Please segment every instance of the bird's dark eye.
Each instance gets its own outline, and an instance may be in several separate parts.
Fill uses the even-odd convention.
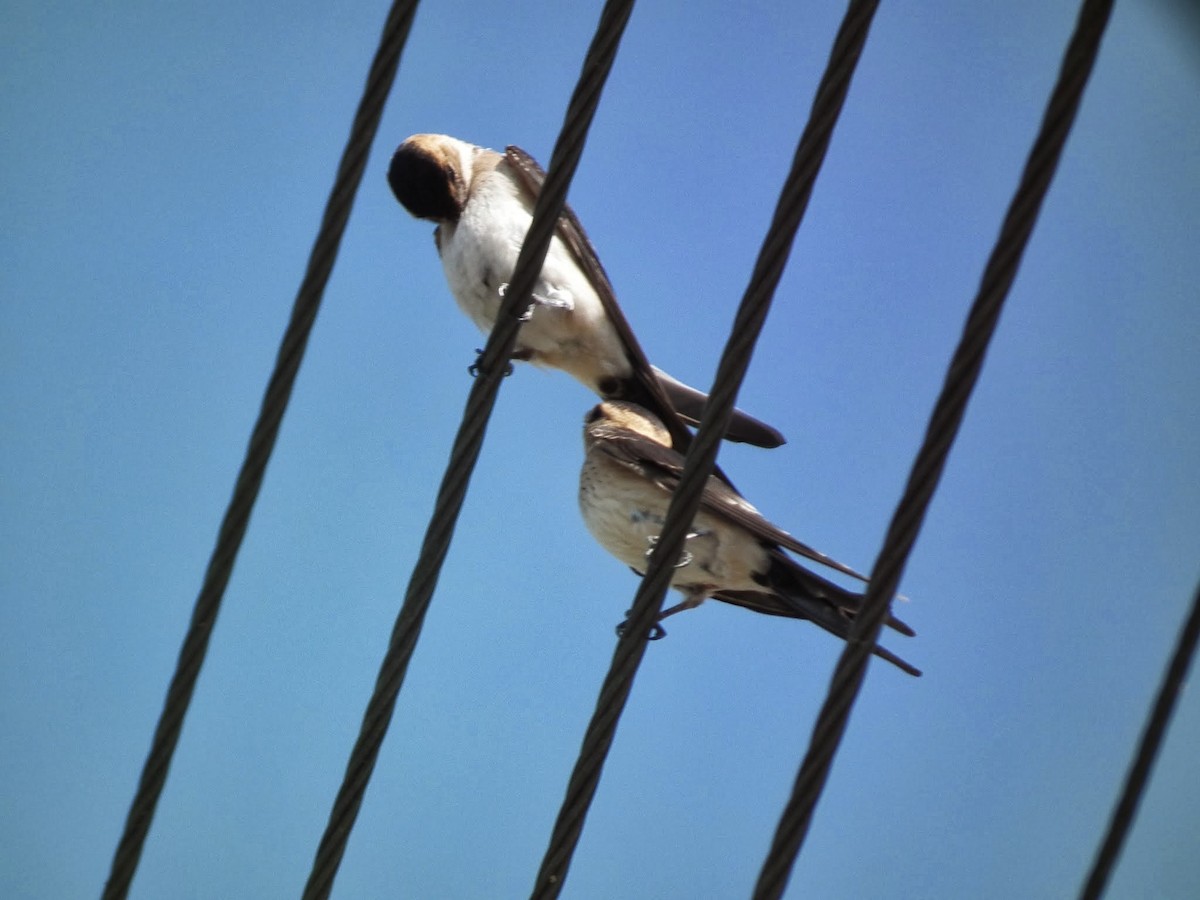
[[[595,422],[604,417],[604,415],[600,405],[596,405],[585,417],[585,424],[590,424]]]

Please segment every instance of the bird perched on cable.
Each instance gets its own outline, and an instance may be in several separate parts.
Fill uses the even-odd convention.
[[[484,333],[491,331],[532,218],[532,212],[545,174],[528,153],[510,145],[503,154],[444,135],[416,134],[402,142],[391,159],[387,180],[398,201],[415,217],[436,222],[435,240],[449,286],[460,307]],[[671,410],[694,424],[699,422],[707,396],[650,366],[620,308],[606,274],[579,221],[569,207],[564,207],[514,349],[513,358],[566,371],[601,397],[635,401],[661,414],[678,445],[685,445],[691,434],[677,421]],[[777,447],[785,441],[779,431],[736,409],[726,438],[765,447]]]
[[[769,614],[809,620],[845,640],[863,598],[805,569],[783,551],[789,550],[827,564],[829,560],[765,519],[758,510],[723,481],[711,476],[703,491],[700,509],[692,524],[670,583],[685,596],[682,602],[662,613],[660,619],[696,606],[710,597]],[[579,503],[587,527],[603,547],[639,574],[644,574],[649,554],[658,540],[685,458],[670,446],[670,437],[657,416],[631,402],[605,401],[593,408],[584,419],[585,460],[580,474]],[[878,645],[872,652],[914,676],[921,672]],[[912,628],[889,615],[886,624],[903,634],[913,636]]]

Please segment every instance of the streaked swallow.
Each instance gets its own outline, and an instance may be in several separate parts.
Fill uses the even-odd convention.
[[[721,479],[710,477],[703,491],[700,509],[691,526],[670,584],[684,595],[683,601],[662,613],[660,619],[696,606],[710,597],[768,614],[807,619],[844,640],[848,635],[863,598],[806,569],[786,554],[785,549],[823,562],[826,558],[767,520],[758,510]],[[579,503],[587,527],[602,546],[639,574],[644,574],[650,553],[659,536],[685,460],[670,444],[670,436],[659,419],[644,408],[624,401],[605,401],[593,408],[584,419],[585,460],[580,474]],[[872,652],[914,676],[921,671],[878,645]],[[914,630],[889,614],[887,625],[910,637]]]
[[[395,197],[414,217],[436,222],[435,241],[452,294],[463,311],[484,333],[491,331],[532,218],[532,212],[545,174],[527,153],[510,145],[503,154],[444,135],[418,134],[408,138],[394,151],[387,177]],[[634,401],[661,414],[678,446],[685,446],[691,436],[670,411],[696,425],[708,396],[650,366],[616,300],[613,288],[584,230],[568,205],[559,221],[512,357],[565,371],[603,398]],[[736,409],[726,438],[765,447],[777,447],[786,441],[777,430]]]

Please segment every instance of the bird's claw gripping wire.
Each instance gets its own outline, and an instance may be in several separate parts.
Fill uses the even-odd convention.
[[[469,366],[467,371],[473,378],[478,376],[481,370],[480,363],[482,359],[484,351],[480,348],[476,348],[477,357],[475,362]],[[508,377],[513,374],[514,368],[511,362],[508,362],[505,368],[504,377]]]
[[[665,637],[667,633],[663,627],[657,622],[653,624],[647,638],[648,641],[656,641]],[[626,618],[616,626],[615,632],[619,638],[623,638],[628,630],[629,620],[632,609],[625,612]]]
[[[655,622],[646,639],[652,641],[660,640],[666,636],[666,632],[659,622]],[[694,559],[694,555],[685,548],[682,552],[679,561],[675,563],[674,568],[678,569],[689,565]],[[618,637],[623,637],[628,629],[629,617],[633,610],[627,610],[625,619],[615,627]],[[648,560],[659,540],[659,535],[651,535],[646,538],[648,547],[644,555]],[[704,532],[690,532],[685,536],[685,541],[701,536]],[[676,610],[673,608],[667,615]]]

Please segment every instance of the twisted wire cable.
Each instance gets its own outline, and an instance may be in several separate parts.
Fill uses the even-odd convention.
[[[584,146],[591,123],[633,5],[633,0],[610,0],[605,5],[568,108],[511,282],[477,367],[479,373],[471,389],[419,555],[353,749],[303,893],[305,900],[328,897],[390,720],[448,549],[500,384],[535,282],[538,278]]]
[[[987,266],[905,489],[892,520],[871,577],[862,608],[834,672],[827,697],[815,724],[810,744],[761,871],[753,896],[758,900],[781,897],[804,838],[866,670],[867,663],[940,476],[982,366],[985,353],[1052,178],[1089,77],[1112,6],[1112,0],[1085,0],[1039,130]]]
[[[736,398],[786,262],[842,106],[878,0],[851,2],[835,42],[803,133],[719,365],[701,425],[690,450],[662,530],[637,593],[623,637],[619,640],[585,736],[531,896],[537,900],[556,898],[561,890],[620,717],[632,687],[632,682],[645,651],[647,636],[658,617],[687,533],[699,507],[702,491],[715,463],[718,446],[728,426]]]
[[[102,896],[107,900],[126,897],[141,855],[215,623],[283,417],[362,176],[387,96],[390,90],[417,6],[417,0],[397,0],[389,12],[308,262],[235,486],[199,591],[152,742],[112,863]]]
[[[1098,900],[1103,894],[1132,823],[1191,664],[1200,634],[1200,585],[1193,597],[1191,610],[1180,632],[1175,648],[1139,742],[1138,750],[1127,774],[1120,798],[1112,814],[1106,834],[1098,850],[1088,877],[1080,894],[1080,900]]]

